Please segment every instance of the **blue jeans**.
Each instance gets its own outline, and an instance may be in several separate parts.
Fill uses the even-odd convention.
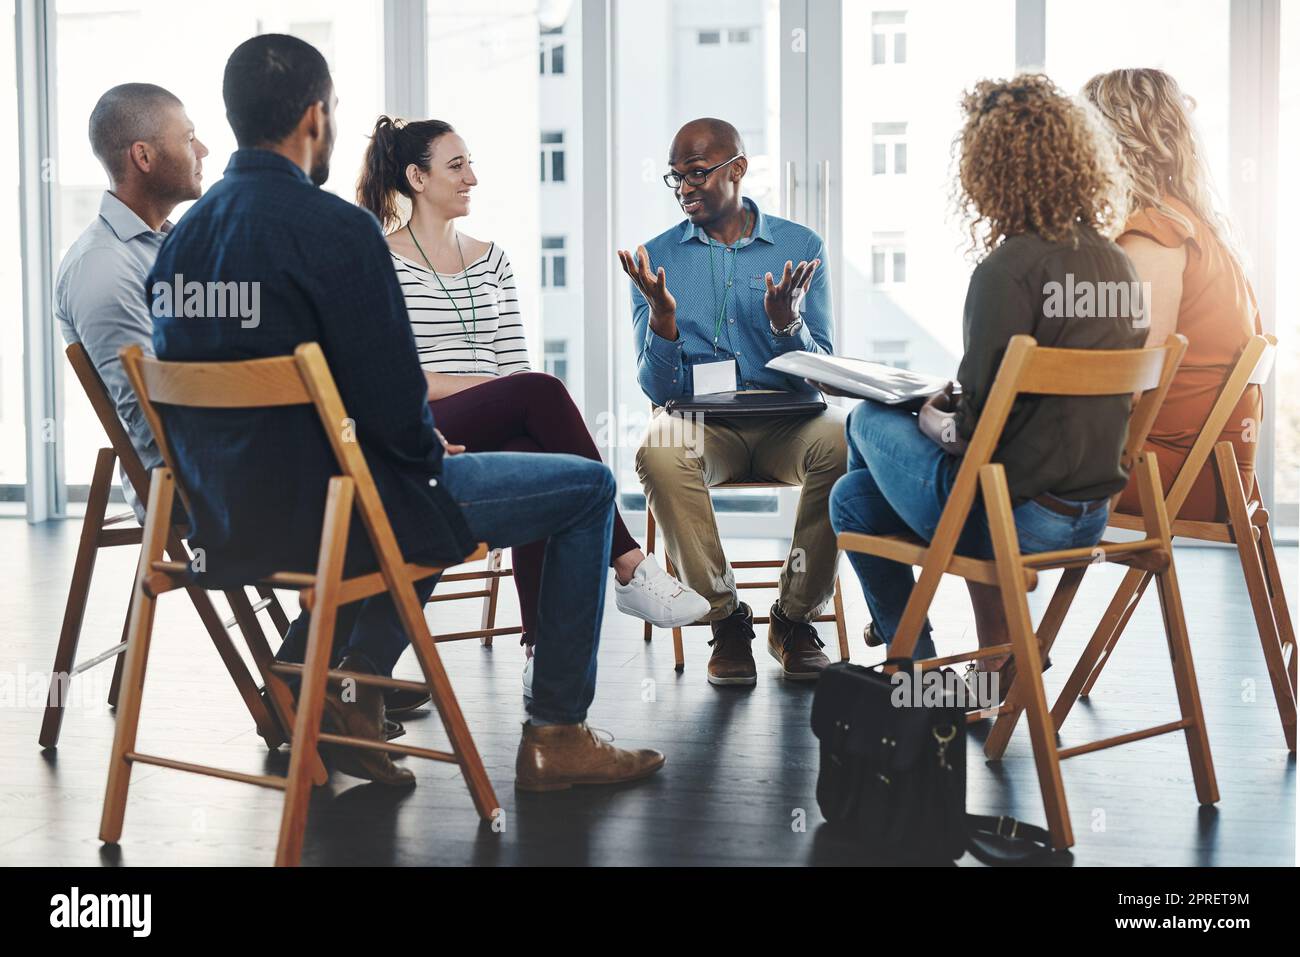
[[[835,531],[877,535],[914,534],[927,541],[932,539],[951,491],[960,462],[919,431],[915,414],[866,400],[855,408],[848,419],[848,472],[833,488],[830,501],[831,522]],[[1108,498],[1069,504],[1085,508],[1079,517],[1064,516],[1032,500],[1014,507],[1013,513],[1021,551],[1025,554],[1096,545],[1107,526]],[[849,560],[858,575],[878,637],[891,642],[915,582],[911,566],[874,556],[849,552]],[[957,554],[986,560],[994,557],[983,503],[977,499],[957,545]],[[936,655],[927,619],[913,655],[922,659]]]
[[[538,719],[562,723],[582,722],[594,697],[597,655],[614,516],[615,481],[607,466],[573,454],[465,453],[445,458],[439,480],[455,498],[474,537],[492,547],[508,547],[546,540],[536,638],[532,699],[527,710]],[[347,656],[362,656],[380,675],[389,675],[409,643],[390,598],[384,594],[340,608],[335,636],[335,661]],[[293,622],[277,657],[286,661],[303,661],[309,619],[305,613]],[[431,595],[437,579],[429,578],[416,584],[417,593],[422,605]]]

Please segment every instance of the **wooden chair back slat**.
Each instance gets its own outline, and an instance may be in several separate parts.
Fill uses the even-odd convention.
[[[64,352],[119,461],[140,502],[147,501],[149,493],[149,479],[148,472],[140,458],[128,433],[118,416],[114,403],[82,343],[71,343]]]
[[[1171,486],[1166,499],[1166,507],[1172,519],[1176,519],[1202,470],[1212,454],[1214,448],[1246,389],[1251,385],[1263,385],[1271,372],[1276,352],[1276,337],[1256,334],[1250,338],[1220,390],[1218,397]]]
[[[1021,375],[1017,390],[1022,394],[1041,394],[1087,396],[1121,395],[1148,391],[1157,387],[1165,364],[1165,355],[1158,350],[1137,349],[1123,350],[1086,350],[1037,347]]]
[[[1186,349],[1186,337],[1175,334],[1163,346],[1148,350],[1100,351],[1100,355],[1117,361],[1095,364],[1083,350],[1041,349],[1030,335],[1012,336],[965,453],[927,554],[928,558],[895,633],[903,637],[904,655],[911,655],[911,646],[924,624],[930,600],[955,553],[957,542],[970,514],[979,486],[979,471],[991,461],[1012,408],[1027,378],[1040,390],[1051,374],[1051,395],[1127,395],[1147,386],[1130,419],[1130,433],[1125,447],[1126,464],[1133,461]],[[1104,378],[1106,391],[1098,392],[1088,379],[1094,372]],[[1044,352],[1052,354],[1047,364],[1041,364],[1036,356]],[[1075,361],[1061,361],[1065,357],[1075,357]],[[1105,372],[1112,367],[1119,372]]]
[[[198,408],[262,408],[310,404],[312,400],[302,380],[293,358],[288,356],[256,359],[236,362],[163,362],[154,358],[141,356],[139,363],[142,379],[154,404],[173,405]]]

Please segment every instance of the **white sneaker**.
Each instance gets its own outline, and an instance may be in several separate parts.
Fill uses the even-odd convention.
[[[534,669],[534,657],[527,657],[523,672],[523,693],[525,698],[532,699],[532,688]]]
[[[666,573],[658,564],[653,555],[647,555],[626,586],[615,582],[616,607],[622,612],[662,628],[680,627],[697,621],[709,612],[711,606],[708,600]]]

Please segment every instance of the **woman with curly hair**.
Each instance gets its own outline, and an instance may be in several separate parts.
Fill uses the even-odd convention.
[[[1216,211],[1210,179],[1191,117],[1192,104],[1172,77],[1156,69],[1125,69],[1098,75],[1086,84],[1083,95],[1096,107],[1118,138],[1129,177],[1129,218],[1118,240],[1151,290],[1149,346],[1161,345],[1174,331],[1187,336],[1188,348],[1145,446],[1156,455],[1166,493],[1179,471],[1248,338],[1261,331],[1260,317],[1252,289],[1232,245],[1227,221]],[[1244,489],[1253,487],[1257,443],[1248,438],[1256,431],[1263,410],[1259,386],[1248,387],[1219,438],[1233,443]],[[1219,522],[1226,518],[1212,467],[1207,462],[1180,511],[1180,518]],[[1140,506],[1136,484],[1130,483],[1119,503],[1119,510],[1135,514]]]
[[[914,534],[931,540],[1010,338],[1027,333],[1044,346],[1080,349],[1140,348],[1145,335],[1136,303],[1120,315],[1096,315],[1097,309],[1062,307],[1060,289],[1097,289],[1101,283],[1137,283],[1137,275],[1123,251],[1107,237],[1123,222],[1124,182],[1113,143],[1083,105],[1062,94],[1045,76],[1023,75],[1010,80],[980,81],[961,101],[966,122],[953,143],[958,171],[953,197],[967,224],[978,263],[970,279],[964,310],[964,353],[958,372],[960,395],[950,390],[927,403],[917,414],[868,401],[854,408],[848,423],[849,473],[836,484],[830,502],[834,529],[874,535]],[[1020,399],[1012,410],[993,459],[1006,467],[1021,551],[1029,553],[1095,545],[1106,526],[1109,498],[1125,487],[1128,476],[1120,460],[1130,411],[1130,397],[1037,396]],[[914,584],[910,566],[851,552],[873,620],[867,635],[869,645],[890,642]],[[1007,630],[996,588],[968,582],[981,646],[1007,642]],[[959,541],[958,553],[980,558],[993,557],[986,516],[978,503]],[[1001,670],[1000,688],[1009,688],[1012,660],[1005,656],[982,659],[980,669]],[[915,651],[918,658],[936,655],[928,621]]]

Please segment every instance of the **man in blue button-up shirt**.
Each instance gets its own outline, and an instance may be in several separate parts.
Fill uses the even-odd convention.
[[[795,349],[826,354],[833,352],[833,320],[824,243],[812,229],[763,213],[741,190],[748,163],[738,131],[725,121],[703,118],[684,125],[672,143],[666,180],[688,218],[631,253],[619,251],[620,262],[630,278],[640,387],[657,407],[676,397],[736,390],[815,391],[807,382],[765,368],[770,359]],[[788,679],[815,679],[828,662],[812,623],[832,595],[838,554],[827,511],[828,492],[845,469],[844,415],[834,407],[816,416],[706,419],[697,430],[683,428],[677,418],[657,412],[637,456],[638,473],[672,559],[691,587],[712,601],[713,652],[707,676],[713,685],[755,684],[756,671],[750,645],[754,636],[752,612],[738,597],[734,575],[721,547],[708,486],[737,481],[766,481],[803,486],[790,555],[782,572],[779,598],[772,608],[767,646]]]

